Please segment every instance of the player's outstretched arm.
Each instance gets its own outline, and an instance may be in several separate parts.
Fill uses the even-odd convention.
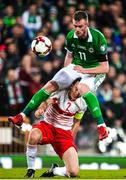
[[[80,73],[87,74],[95,74],[108,73],[109,69],[109,65],[108,61],[103,61],[105,62],[101,62],[100,61],[99,66],[91,68],[86,68],[86,69],[81,66],[77,65],[74,67],[74,71],[75,70]]]
[[[78,130],[79,132],[80,124],[80,120],[76,120],[75,118],[74,123],[72,129],[72,135],[75,140]]]
[[[65,66],[67,66],[72,62],[73,56],[71,52],[67,51],[65,58],[64,65]]]

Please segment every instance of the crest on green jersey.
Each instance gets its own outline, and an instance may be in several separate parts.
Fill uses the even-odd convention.
[[[89,52],[92,53],[94,52],[94,49],[93,48],[89,48]]]

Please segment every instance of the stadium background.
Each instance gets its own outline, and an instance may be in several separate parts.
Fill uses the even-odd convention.
[[[121,167],[126,167],[124,162],[126,154],[126,132],[126,78],[126,13],[124,12],[126,7],[126,0],[60,0],[56,1],[46,0],[38,0],[34,1],[28,0],[1,0],[0,3],[0,156],[0,167],[4,167],[4,161],[13,166],[26,166],[24,155],[25,155],[25,146],[27,139],[28,131],[21,131],[16,128],[9,125],[7,121],[7,116],[19,113],[36,91],[42,87],[47,81],[51,79],[56,72],[62,67],[65,55],[64,45],[66,33],[73,28],[71,21],[72,16],[75,10],[85,10],[89,13],[90,26],[95,27],[102,31],[108,42],[108,53],[110,65],[110,70],[105,81],[99,89],[97,93],[97,96],[100,102],[106,124],[111,128],[112,141],[110,142],[98,144],[97,139],[96,123],[87,111],[83,118],[79,132],[76,139],[76,143],[78,147],[79,156],[86,156],[82,161],[83,163],[102,162],[113,164],[117,163]],[[33,38],[39,35],[44,35],[50,38],[53,44],[53,50],[47,57],[41,58],[34,55],[31,51],[30,45]],[[55,158],[48,158],[55,156],[53,150],[48,146],[45,147],[39,147],[39,155],[43,155],[43,158],[38,159],[38,165],[41,160],[47,157],[46,163],[44,165],[49,167],[49,159],[53,162]],[[26,122],[31,124],[36,121],[33,112]],[[85,160],[89,157],[89,160]]]

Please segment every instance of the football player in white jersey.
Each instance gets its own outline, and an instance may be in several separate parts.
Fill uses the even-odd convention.
[[[75,123],[75,126],[73,126],[74,122],[80,120],[85,112],[87,107],[85,101],[80,96],[77,86],[81,78],[77,78],[68,90],[65,90],[59,91],[51,96],[50,99],[40,105],[39,109],[34,113],[37,117],[43,113],[44,111],[44,119],[37,123],[33,125],[33,127],[29,135],[26,154],[27,158],[28,171],[25,177],[30,177],[30,178],[34,177],[35,171],[35,160],[37,153],[37,144],[51,144],[53,147],[55,151],[64,162],[65,166],[62,170],[63,174],[69,177],[74,177],[78,175],[79,169],[78,156],[74,142],[74,140],[73,136],[75,136],[78,127],[78,123]],[[74,134],[72,134],[72,130],[71,132],[72,126],[74,129]]]

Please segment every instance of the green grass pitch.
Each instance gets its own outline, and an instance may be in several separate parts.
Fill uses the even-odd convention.
[[[80,177],[78,178],[73,178],[77,180],[78,179],[126,179],[126,169],[121,169],[119,170],[80,170],[80,175],[79,173]],[[24,168],[20,168],[4,169],[0,168],[0,180],[2,179],[6,180],[4,179],[27,179],[25,178],[24,178],[25,172],[26,174],[26,169]],[[41,169],[43,170],[36,170],[35,178],[33,179],[74,179],[72,178],[60,177],[56,176],[52,178],[39,178],[40,176],[46,169]]]

